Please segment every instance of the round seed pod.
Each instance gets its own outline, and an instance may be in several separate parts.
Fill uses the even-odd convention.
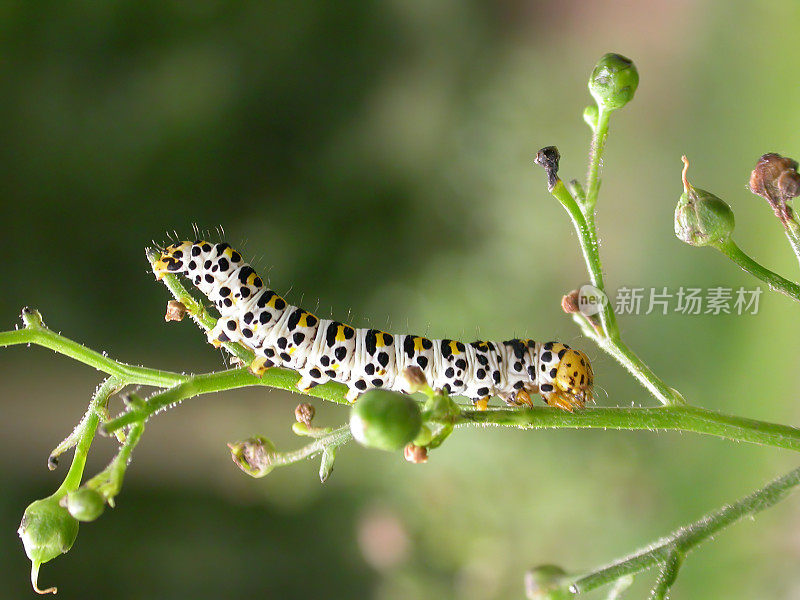
[[[401,450],[417,436],[422,426],[421,412],[417,403],[407,395],[380,389],[367,391],[358,399],[351,410],[350,427],[356,441],[367,447],[391,451]]]
[[[18,532],[24,546],[26,553],[32,564],[31,581],[34,588],[38,593],[55,593],[55,588],[40,590],[37,585],[39,567],[43,564],[68,551],[74,543],[78,533],[79,523],[65,508],[59,505],[60,497],[52,496],[31,503],[25,510]]]
[[[685,243],[695,246],[716,246],[727,241],[732,234],[735,224],[735,218],[732,210],[726,202],[709,192],[692,186],[686,178],[686,171],[689,162],[683,157],[685,165],[683,175],[684,191],[679,200],[675,213],[674,227],[676,236]]]
[[[99,492],[93,489],[85,488],[80,488],[66,495],[65,502],[66,508],[73,517],[79,521],[88,522],[95,520],[102,514],[105,508],[105,499]]]

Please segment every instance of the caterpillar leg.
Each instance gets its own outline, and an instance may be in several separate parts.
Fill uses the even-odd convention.
[[[529,393],[524,389],[518,391],[515,399],[518,405],[524,405],[530,408],[533,408],[533,403]]]
[[[346,396],[346,400],[352,404],[358,399],[362,392],[360,390],[353,388],[349,388]]]
[[[303,375],[299,381],[294,385],[300,392],[306,393],[319,384],[313,378],[307,375]]]
[[[490,397],[486,396],[478,399],[473,400],[473,404],[477,410],[482,411],[487,410]]]
[[[260,378],[270,368],[275,367],[274,363],[270,360],[264,357],[257,356],[249,366],[248,369],[252,374]]]
[[[524,405],[533,408],[533,403],[528,391],[523,388],[512,393],[500,395],[508,406],[518,407]]]
[[[220,317],[217,322],[214,328],[207,332],[207,338],[210,344],[217,348],[221,347],[222,343],[232,341],[236,341],[240,340],[239,327],[237,319]]]
[[[549,394],[543,394],[543,398],[546,404],[550,406],[562,409],[572,413],[577,409],[581,409],[585,408],[585,402],[581,399],[573,395],[560,391]]]

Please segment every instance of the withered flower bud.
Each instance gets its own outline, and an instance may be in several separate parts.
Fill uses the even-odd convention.
[[[178,301],[174,300],[170,300],[167,304],[165,316],[165,321],[169,322],[172,321],[182,321],[187,313],[187,309],[185,305]]]
[[[257,436],[243,441],[228,445],[230,449],[232,459],[242,471],[256,478],[263,477],[273,470],[275,466],[274,462],[277,454],[274,444],[269,440],[261,436]]]
[[[295,417],[297,422],[309,426],[315,415],[315,409],[311,404],[307,403],[299,403],[295,409]]]
[[[751,175],[749,185],[752,192],[766,199],[779,219],[785,224],[795,219],[792,209],[785,203],[789,200],[800,195],[800,175],[797,171],[798,162],[790,158],[781,156],[775,153],[768,153],[761,157]]]
[[[404,456],[407,461],[416,464],[424,463],[428,461],[427,450],[424,446],[419,446],[412,444],[408,444],[404,449]]]
[[[567,294],[562,297],[561,306],[563,311],[568,314],[574,314],[580,312],[579,305],[579,290],[576,289]]]

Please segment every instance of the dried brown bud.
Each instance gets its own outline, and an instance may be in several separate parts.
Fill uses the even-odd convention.
[[[787,205],[787,201],[800,195],[800,175],[797,171],[798,162],[788,157],[783,157],[775,153],[768,153],[761,157],[751,175],[749,185],[752,192],[766,199],[781,222],[785,224],[795,219],[792,208]]]
[[[410,366],[403,370],[402,374],[406,381],[410,392],[413,393],[423,390],[429,385],[422,369],[417,366]]]
[[[568,314],[574,314],[580,312],[579,305],[579,298],[580,290],[574,290],[562,297],[561,306],[563,311]]]
[[[182,321],[187,313],[187,307],[182,303],[175,300],[170,300],[167,304],[166,312],[164,317],[166,322],[175,321]]]
[[[273,443],[264,437],[258,436],[239,442],[233,444],[229,443],[228,446],[231,452],[231,456],[235,464],[244,472],[256,478],[265,476],[274,468],[277,452]]]
[[[421,446],[417,446],[413,444],[409,444],[405,446],[404,453],[405,458],[407,461],[415,464],[424,463],[428,461],[427,452],[427,448]]]
[[[307,426],[309,426],[315,415],[315,409],[311,404],[307,403],[299,403],[295,409],[295,417],[297,422],[304,424]]]
[[[797,172],[798,162],[788,157],[783,157],[775,153],[768,153],[761,157],[751,175],[750,182],[750,188],[752,192],[769,200],[773,197],[781,197],[786,200],[800,195],[800,176]]]

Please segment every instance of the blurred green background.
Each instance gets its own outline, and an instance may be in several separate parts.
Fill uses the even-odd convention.
[[[672,215],[680,188],[681,153],[690,156],[692,182],[730,201],[737,215],[739,244],[772,268],[796,279],[797,264],[769,207],[745,189],[751,168],[764,151],[800,156],[800,90],[795,82],[800,5],[790,0],[754,3],[711,0],[628,2],[463,1],[143,2],[7,2],[0,5],[0,238],[7,257],[2,261],[1,328],[13,328],[22,305],[39,308],[50,327],[124,361],[188,372],[222,369],[223,358],[189,322],[165,325],[162,316],[167,293],[149,274],[142,249],[172,232],[191,238],[193,224],[239,247],[289,300],[354,323],[452,337],[561,339],[589,351],[604,405],[652,405],[654,401],[580,333],[558,307],[562,293],[587,282],[571,225],[530,160],[541,145],[559,145],[564,178],[583,176],[589,132],[581,120],[588,73],[601,54],[612,50],[634,58],[642,77],[636,100],[613,118],[598,216],[608,286],[616,287],[753,287],[756,283],[714,251],[685,247],[672,236]],[[332,478],[321,487],[315,462],[277,471],[264,480],[250,480],[233,466],[224,443],[262,432],[284,449],[300,443],[288,430],[298,396],[258,389],[196,398],[152,420],[134,457],[117,509],[83,527],[70,554],[43,567],[40,583],[60,586],[59,598],[275,598],[476,599],[521,598],[524,569],[546,561],[581,570],[626,553],[796,465],[790,453],[679,433],[461,430],[419,467],[398,456],[350,446],[340,452]],[[758,316],[622,316],[626,339],[664,379],[697,405],[784,423],[798,423],[798,312],[790,300],[764,291]],[[45,457],[80,417],[100,374],[40,348],[15,347],[0,352],[0,474],[0,591],[7,598],[31,597],[27,560],[14,533],[25,505],[53,491],[65,471],[47,472]],[[795,498],[725,533],[687,561],[675,589],[675,598],[800,598],[800,502]],[[110,458],[112,443],[98,440],[87,471],[94,474]],[[344,422],[346,410],[316,401],[320,423]],[[629,597],[643,597],[648,575]]]

